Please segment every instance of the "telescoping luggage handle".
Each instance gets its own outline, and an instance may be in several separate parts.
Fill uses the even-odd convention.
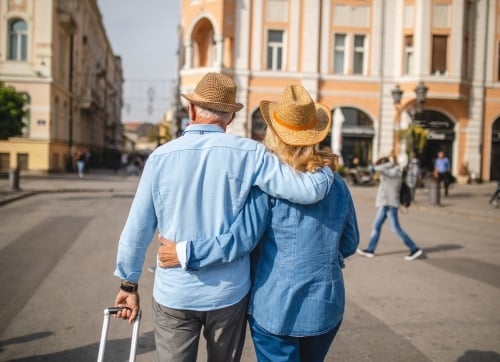
[[[126,307],[109,307],[104,310],[104,316],[103,325],[100,342],[98,357],[97,362],[103,362],[105,351],[106,344],[107,340],[107,336],[109,325],[110,315],[116,314],[122,310]],[[134,321],[133,330],[131,341],[131,345],[129,357],[129,362],[135,362],[137,343],[140,323],[142,311],[140,309]]]

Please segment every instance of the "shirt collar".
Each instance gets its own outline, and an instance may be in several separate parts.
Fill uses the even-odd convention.
[[[224,131],[220,126],[209,124],[193,124],[188,126],[187,126],[183,133],[183,135],[190,134],[195,134],[214,133],[224,133]]]

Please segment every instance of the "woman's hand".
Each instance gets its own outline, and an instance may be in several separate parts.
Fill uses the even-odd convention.
[[[180,266],[180,263],[177,254],[176,248],[176,244],[173,240],[166,239],[160,235],[158,236],[160,243],[157,254],[158,256],[158,266],[162,268],[169,268],[173,267]]]

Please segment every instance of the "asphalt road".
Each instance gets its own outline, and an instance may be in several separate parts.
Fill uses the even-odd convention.
[[[400,217],[402,226],[425,252],[425,257],[410,263],[402,258],[408,252],[386,224],[375,258],[368,259],[355,255],[346,261],[345,278],[348,299],[344,322],[328,357],[327,361],[500,361],[500,224],[493,218],[475,218],[457,213],[448,214],[435,209],[415,207]],[[135,182],[131,181],[128,187],[121,187],[118,191],[38,194],[0,207],[0,272],[2,284],[0,299],[0,361],[92,361],[96,359],[104,308],[113,304],[119,282],[113,275],[117,241],[134,193]],[[152,275],[146,268],[154,263],[154,248],[150,248],[140,287],[143,310],[137,361],[155,361],[151,308]],[[110,326],[107,358],[111,361],[127,361],[131,328],[124,322],[112,319]],[[362,247],[366,245],[375,211],[373,204],[374,188],[353,188],[362,239]],[[244,352],[243,361],[255,361],[250,338]],[[206,360],[201,346],[200,361]]]

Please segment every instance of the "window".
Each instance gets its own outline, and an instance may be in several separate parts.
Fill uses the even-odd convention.
[[[434,35],[432,43],[432,68],[431,70],[432,74],[446,74],[447,54],[447,35]]]
[[[9,29],[9,39],[8,60],[27,61],[27,23],[23,20],[18,19],[11,22]]]
[[[267,125],[262,116],[262,115],[259,108],[252,115],[252,139],[256,140],[260,142],[263,141],[266,134]]]
[[[414,55],[413,50],[413,35],[409,35],[405,36],[405,49],[404,70],[404,74],[408,75],[411,74],[413,67],[413,59]]]
[[[344,74],[345,66],[345,50],[346,34],[335,34],[334,41],[334,74]]]
[[[21,171],[25,171],[28,170],[28,166],[29,156],[27,153],[17,153],[17,166]]]
[[[268,30],[267,53],[267,70],[282,70],[283,66],[283,52],[284,44],[283,46],[284,31],[280,30]]]
[[[354,38],[354,43],[353,66],[353,74],[364,74],[364,69],[365,47],[365,36],[363,35],[355,35]]]
[[[0,170],[1,172],[5,172],[9,170],[10,166],[10,154],[8,153],[0,153]]]

